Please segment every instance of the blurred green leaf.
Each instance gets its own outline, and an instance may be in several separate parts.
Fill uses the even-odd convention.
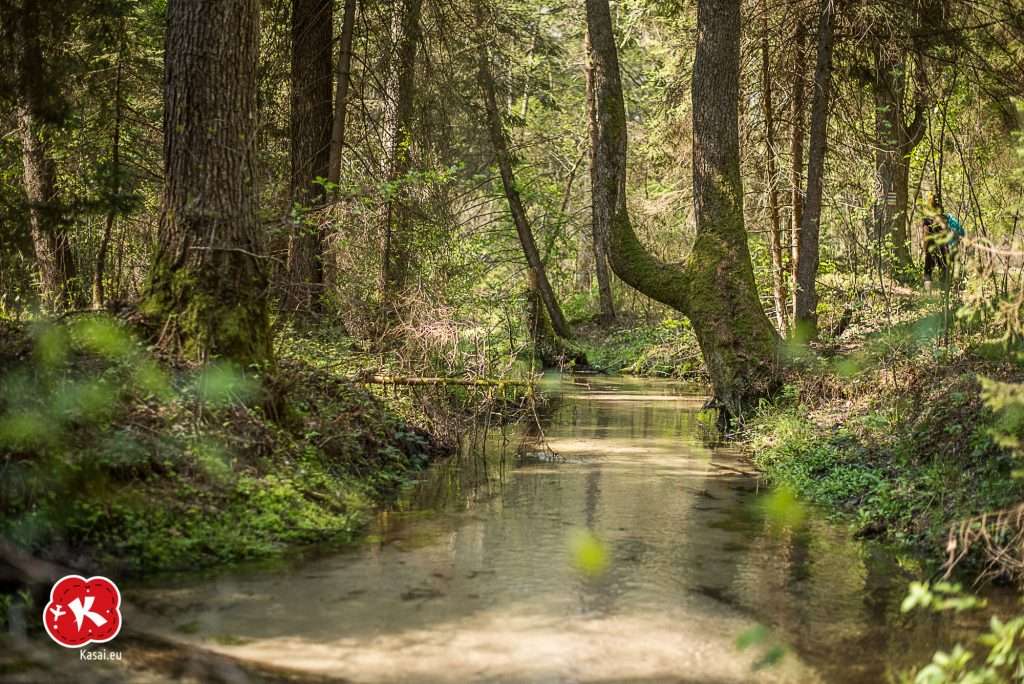
[[[570,535],[569,542],[573,564],[577,570],[586,575],[595,576],[603,574],[609,563],[607,547],[589,530],[575,530]]]

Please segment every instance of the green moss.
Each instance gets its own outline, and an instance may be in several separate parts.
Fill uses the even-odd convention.
[[[111,336],[86,337],[73,333],[61,358],[44,363],[27,363],[7,374],[0,383],[0,456],[15,455],[0,484],[0,535],[33,552],[85,555],[97,566],[124,572],[199,566],[278,555],[297,545],[327,540],[349,540],[357,533],[367,511],[389,496],[440,451],[430,437],[406,423],[374,396],[309,365],[289,359],[278,370],[277,380],[290,391],[289,411],[283,420],[269,420],[260,409],[258,383],[224,365],[209,365],[195,371],[163,369],[134,345],[99,345]],[[14,416],[33,416],[47,429],[36,434]],[[154,372],[171,378],[151,383]],[[41,335],[43,349],[52,335]]]
[[[948,408],[925,401],[909,402],[898,394],[881,394],[872,408],[844,415],[841,428],[825,408],[816,414],[790,397],[765,408],[749,426],[749,447],[755,463],[770,482],[787,486],[802,497],[846,517],[861,534],[903,543],[920,549],[937,562],[944,557],[946,536],[950,526],[960,520],[1017,503],[1024,495],[1024,484],[1011,476],[1015,466],[1012,457],[991,439],[993,417],[968,398],[977,399],[977,386],[968,379],[956,376],[938,381],[936,393],[948,398]]]

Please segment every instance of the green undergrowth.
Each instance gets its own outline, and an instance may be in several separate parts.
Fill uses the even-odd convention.
[[[871,345],[862,346],[857,353],[817,364],[813,370],[794,373],[783,395],[761,409],[747,426],[747,443],[754,461],[770,482],[787,486],[799,496],[846,516],[861,537],[875,537],[916,548],[937,561],[945,558],[950,529],[958,523],[985,513],[1005,509],[1024,501],[1024,482],[1015,475],[1021,464],[1010,451],[1000,446],[999,434],[1006,417],[992,411],[983,400],[980,377],[1012,377],[1020,372],[1009,363],[995,364],[969,351],[952,349],[937,355],[933,337],[925,337],[895,350],[889,346],[881,359]]]
[[[29,553],[86,570],[101,570],[117,576],[177,568],[192,568],[282,554],[297,544],[350,539],[358,531],[368,511],[391,497],[410,476],[446,450],[428,434],[397,415],[385,402],[331,370],[284,353],[272,373],[215,363],[200,367],[174,366],[152,355],[124,325],[109,318],[89,315],[68,321],[0,330],[4,343],[0,371],[0,535]]]
[[[692,327],[687,320],[669,315],[659,319],[635,318],[620,315],[619,320],[610,324],[589,321],[576,324],[577,342],[592,367],[608,373],[620,373],[648,377],[693,378],[703,373],[703,361]]]

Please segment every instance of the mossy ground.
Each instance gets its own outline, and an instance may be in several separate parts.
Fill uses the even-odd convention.
[[[934,302],[911,296],[897,306],[888,319],[863,315],[843,338],[823,341],[816,355],[797,359],[783,394],[761,408],[747,424],[745,438],[754,462],[771,483],[785,485],[800,497],[847,517],[859,536],[878,538],[916,549],[937,565],[945,560],[950,530],[957,522],[1024,502],[1024,480],[1015,476],[1022,465],[1014,453],[1000,446],[997,427],[1002,419],[982,399],[981,377],[1020,382],[1024,370],[1010,360],[991,361],[967,334],[952,332],[948,338]],[[978,559],[970,553],[961,567]]]
[[[353,538],[369,510],[388,499],[410,476],[446,450],[427,433],[396,414],[381,399],[298,353],[282,355],[272,378],[256,378],[226,366],[176,367],[153,357],[119,324],[98,318],[99,323],[79,322],[40,325],[28,331],[7,327],[0,399],[0,453],[4,462],[0,490],[0,535],[32,554],[83,570],[108,572],[118,576],[276,556],[299,544]],[[264,412],[268,385],[283,393],[286,410],[272,419]]]

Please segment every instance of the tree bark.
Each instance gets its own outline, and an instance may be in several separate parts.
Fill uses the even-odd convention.
[[[792,127],[791,132],[791,171],[790,175],[791,191],[791,281],[793,297],[792,310],[795,317],[796,305],[796,294],[798,290],[797,270],[802,246],[801,239],[801,228],[804,198],[803,193],[804,140],[806,133],[805,92],[806,54],[807,30],[803,18],[798,17],[794,39],[791,110]]]
[[[332,55],[332,0],[292,0],[291,43],[290,186],[291,209],[290,214],[291,228],[288,253],[288,282],[285,305],[288,310],[310,310],[318,299],[323,287],[323,238],[321,228],[308,222],[307,210],[323,203],[325,196],[323,185],[315,180],[328,178],[331,145],[333,64]]]
[[[270,365],[273,360],[267,301],[268,279],[264,267],[257,225],[256,156],[256,77],[259,36],[259,0],[170,0],[168,4],[165,64],[164,160],[165,184],[157,250],[143,310],[159,320],[162,344],[169,344],[187,356],[201,360],[222,356],[245,366],[252,364]]]
[[[599,162],[595,152],[600,142],[597,137],[599,132],[598,112],[595,91],[595,58],[589,33],[585,45],[587,57],[586,79],[588,115],[591,143],[590,166],[592,203],[590,244],[593,250],[593,264],[598,283],[599,305],[599,318],[605,324],[614,322],[616,315],[609,270],[610,257],[608,239],[610,228],[611,213],[594,202],[594,189],[602,176],[602,170],[598,169]]]
[[[483,95],[490,140],[495,151],[504,190],[519,240],[532,275],[529,283],[535,288],[546,310],[555,332],[561,337],[568,339],[572,337],[572,332],[565,318],[549,280],[534,238],[526,211],[517,188],[509,146],[498,108],[493,77],[486,43],[481,39],[478,46],[478,81]],[[483,27],[483,13],[478,4],[476,8],[478,27]]]
[[[891,240],[893,269],[897,278],[905,279],[913,270],[908,227],[909,217],[909,193],[910,155],[922,139],[925,129],[925,105],[919,89],[915,102],[915,117],[909,125],[905,121],[906,79],[906,56],[903,51],[893,52],[892,41],[879,38],[874,46],[875,78],[873,83],[876,137],[875,168],[877,195],[874,210],[877,241]]]
[[[769,11],[768,2],[765,0],[762,5],[764,16],[762,39],[762,77],[767,173],[766,183],[769,218],[769,247],[772,263],[773,296],[775,305],[777,326],[780,333],[785,334],[787,327],[787,304],[785,268],[783,258],[782,235],[778,190],[778,166],[775,131],[773,89],[771,74]]]
[[[608,0],[587,0],[586,6],[593,61],[594,105],[594,206],[603,220],[595,225],[607,226],[612,269],[629,285],[686,315],[693,324],[718,402],[728,413],[737,416],[778,387],[778,336],[759,302],[744,227],[738,129],[740,0],[700,0],[698,4],[698,29],[693,81],[693,134],[694,194],[698,237],[684,268],[660,262],[642,246],[631,224],[625,200],[627,135],[623,94]]]
[[[393,48],[396,54],[390,58],[386,85],[383,123],[384,135],[384,175],[390,185],[398,186],[411,167],[410,139],[415,89],[415,71],[421,8],[421,0],[396,0],[391,31]],[[407,275],[411,232],[411,219],[408,193],[404,188],[396,187],[385,200],[383,223],[382,269],[381,273],[382,291],[385,301],[392,301],[404,286]]]
[[[121,177],[120,148],[121,130],[123,117],[122,91],[124,39],[123,35],[124,27],[122,22],[117,57],[114,92],[114,125],[111,144],[111,181],[109,203],[104,229],[97,254],[92,286],[92,305],[94,309],[103,309],[106,297],[104,280],[106,276],[107,261],[114,227],[118,215],[122,182]]]
[[[22,153],[24,187],[28,204],[29,226],[39,277],[40,293],[45,309],[56,310],[69,306],[77,299],[74,287],[76,271],[58,186],[56,167],[44,130],[47,110],[43,89],[44,59],[40,31],[40,8],[38,0],[25,0],[13,17],[20,46],[20,58],[15,65],[18,89],[15,112]]]
[[[337,63],[334,114],[331,139],[328,181],[336,186],[340,182],[341,172],[341,156],[345,141],[345,131],[348,107],[348,95],[351,79],[351,66],[355,16],[357,10],[358,0],[345,0]]]
[[[827,131],[831,94],[832,59],[835,15],[834,0],[822,0],[820,8],[814,94],[812,104],[806,199],[801,224],[801,248],[796,266],[797,278],[797,289],[795,295],[795,327],[797,335],[802,339],[812,339],[817,336],[817,302],[816,280],[819,264],[819,235],[822,206],[824,174],[827,149]]]

